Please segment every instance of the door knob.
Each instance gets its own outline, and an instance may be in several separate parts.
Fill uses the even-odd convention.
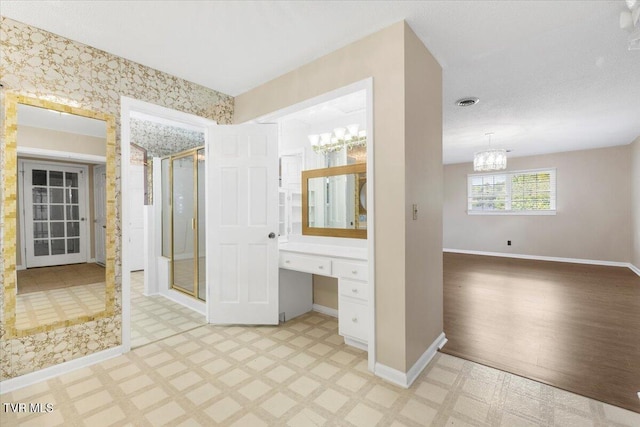
[[[269,233],[268,237],[271,239],[273,239],[277,236],[276,235],[274,232],[270,232],[272,233]]]

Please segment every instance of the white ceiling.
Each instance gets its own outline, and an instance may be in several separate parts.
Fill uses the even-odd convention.
[[[215,1],[22,1],[3,0],[0,9],[2,15],[93,46],[231,95],[236,95],[404,18],[444,68],[444,162],[451,163],[470,161],[474,151],[487,147],[486,132],[494,132],[493,145],[511,149],[514,156],[628,144],[640,135],[640,51],[627,51],[627,34],[618,27],[619,12],[626,8],[623,0],[598,1]],[[478,96],[481,103],[469,108],[454,107],[454,100],[465,96]]]

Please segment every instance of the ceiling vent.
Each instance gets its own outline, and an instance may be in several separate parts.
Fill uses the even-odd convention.
[[[478,103],[479,102],[479,98],[475,97],[468,97],[457,100],[455,103],[458,106],[462,107],[466,107],[474,105]]]

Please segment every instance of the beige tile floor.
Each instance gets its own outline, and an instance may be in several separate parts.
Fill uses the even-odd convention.
[[[0,412],[2,427],[15,426],[205,426],[410,426],[640,426],[640,415],[474,363],[439,353],[410,389],[402,389],[373,376],[367,371],[366,353],[345,345],[337,333],[337,323],[334,318],[310,312],[279,327],[222,327],[205,325],[139,348],[119,357],[31,386],[0,396],[1,403],[52,403],[53,412],[40,414]]]
[[[105,282],[101,282],[44,291],[26,293],[17,295],[16,300],[16,329],[26,329],[88,315],[93,315],[105,310]]]
[[[131,272],[131,308],[132,312],[131,325],[131,339],[132,349],[206,324],[205,316],[172,301],[160,295],[144,296],[144,271]]]

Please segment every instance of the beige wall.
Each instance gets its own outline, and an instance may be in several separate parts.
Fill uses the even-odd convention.
[[[630,262],[631,236],[631,146],[627,146],[577,151],[508,159],[508,170],[522,170],[540,168],[557,168],[557,216],[532,216],[466,215],[467,174],[473,173],[472,163],[445,165],[444,228],[444,248],[557,257],[623,262]],[[512,246],[507,246],[507,240],[512,240]]]
[[[407,345],[406,364],[407,370],[416,362],[426,349],[443,331],[442,218],[443,170],[442,161],[442,71],[440,66],[413,32],[408,29],[405,39],[405,195],[405,247],[406,253],[405,264],[406,286],[405,294],[406,314],[406,339]],[[418,213],[417,220],[413,220],[412,204],[417,204]]]
[[[106,157],[106,135],[102,138],[59,131],[26,126],[18,126],[17,136],[18,146],[66,152],[70,152],[100,156]]]
[[[632,226],[633,232],[632,251],[631,262],[636,268],[640,269],[640,135],[632,144],[630,148],[631,152],[632,166],[631,178],[632,186]]]
[[[430,282],[430,278],[417,278],[416,258],[406,256],[407,242],[404,231],[410,208],[408,196],[413,200],[425,200],[430,186],[437,187],[441,183],[435,182],[407,188],[406,178],[415,176],[418,161],[405,165],[407,150],[412,153],[422,150],[430,151],[437,142],[421,140],[426,135],[436,135],[435,126],[429,121],[428,130],[423,129],[423,123],[415,123],[437,110],[436,122],[440,120],[441,98],[440,92],[419,80],[433,78],[435,87],[441,87],[440,73],[433,71],[439,67],[424,48],[419,47],[411,30],[405,22],[400,22],[292,71],[235,98],[234,122],[241,123],[364,79],[373,77],[374,118],[375,198],[375,217],[376,339],[377,361],[387,366],[406,372],[408,360],[413,359],[414,350],[407,357],[407,348],[426,348],[426,344],[412,332],[409,338],[419,340],[408,345],[406,321],[413,319],[413,311],[441,312],[442,300],[435,297],[431,300],[421,300],[410,307],[406,306],[408,288],[413,296],[416,290]],[[426,234],[427,227],[418,227],[407,248],[413,250],[419,239],[438,239]],[[431,211],[441,216],[441,207],[436,196],[425,215],[424,221],[428,220]],[[412,116],[407,121],[406,108],[419,108],[423,115],[418,120]],[[409,72],[405,78],[405,66],[415,60],[419,62]],[[413,87],[421,93],[407,100],[405,96]],[[429,264],[441,263],[441,253],[437,259],[429,260]],[[440,150],[432,154],[441,162]],[[417,325],[431,331],[431,325]],[[424,96],[430,91],[434,94],[430,99]],[[406,79],[413,86],[404,88]],[[430,274],[437,275],[439,271],[436,267]],[[420,169],[428,167],[428,163],[419,165]],[[416,70],[427,72],[420,77]],[[425,259],[420,257],[419,262],[424,265]],[[441,328],[441,318],[435,328]],[[405,38],[412,39],[405,46]],[[426,292],[416,292],[423,297]],[[407,284],[407,280],[419,282]]]
[[[339,279],[325,276],[313,275],[313,303],[322,306],[338,310],[338,280]]]

